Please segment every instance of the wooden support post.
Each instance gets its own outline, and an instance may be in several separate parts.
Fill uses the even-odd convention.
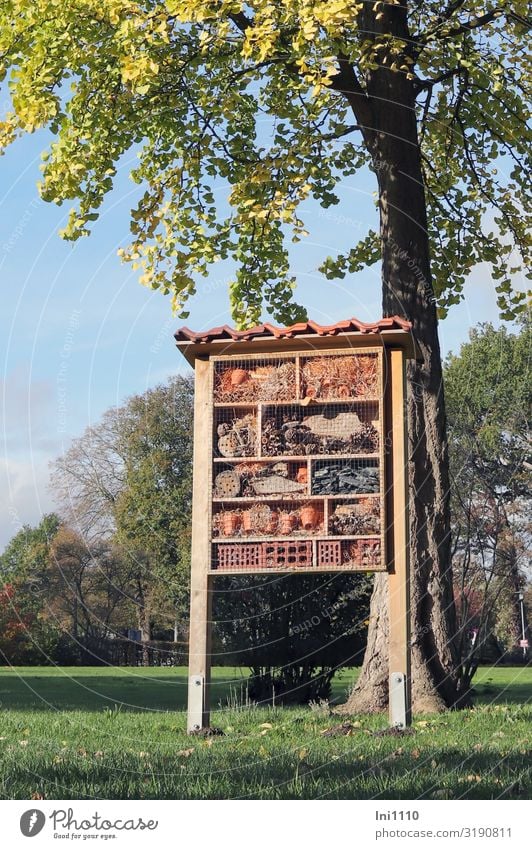
[[[189,650],[188,718],[186,731],[190,732],[209,727],[210,721],[210,686],[211,640],[212,580],[210,576],[204,575],[191,586],[191,600]]]
[[[394,556],[388,578],[389,600],[389,720],[392,727],[403,728],[411,724],[410,615],[410,569],[409,546],[407,430],[405,357],[403,350],[390,350],[389,355],[389,376],[391,384],[391,419],[392,453],[389,469],[391,476],[387,484],[392,490],[391,494],[392,504],[389,522],[392,526]],[[388,409],[390,415],[390,403]]]
[[[209,686],[210,682],[211,644],[212,577],[209,573],[211,557],[211,542],[205,527],[209,527],[210,503],[210,491],[209,480],[212,451],[212,426],[210,396],[210,362],[197,359],[195,363],[195,398],[194,411],[195,431],[193,465],[193,500],[191,566],[191,599],[189,637],[189,676],[187,729],[189,733],[209,726],[210,716]]]

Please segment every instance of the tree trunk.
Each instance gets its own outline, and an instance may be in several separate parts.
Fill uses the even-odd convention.
[[[142,657],[142,666],[149,666],[149,649],[148,644],[151,639],[151,630],[150,615],[146,600],[146,595],[141,579],[138,582],[138,590],[136,602],[137,604],[137,614],[139,629],[141,633]]]
[[[450,517],[448,459],[441,363],[437,327],[437,315],[431,283],[425,195],[422,175],[413,86],[404,74],[388,70],[383,63],[367,83],[368,96],[354,95],[350,99],[371,155],[378,182],[382,257],[383,311],[384,316],[398,314],[411,321],[418,359],[408,364],[408,458],[412,584],[412,666],[413,710],[420,712],[441,710],[456,703],[458,690],[458,657],[454,644],[455,622],[450,549]],[[386,707],[388,699],[388,652],[387,575],[376,575],[371,607],[367,650],[358,682],[345,707],[345,712],[378,711]],[[408,36],[402,10],[397,7],[388,7],[388,31],[394,31],[401,37]],[[364,28],[377,25],[366,20]]]

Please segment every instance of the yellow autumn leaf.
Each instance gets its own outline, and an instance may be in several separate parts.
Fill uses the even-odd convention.
[[[190,748],[186,749],[180,750],[176,753],[178,757],[183,757],[187,758],[191,756],[194,753],[195,749],[193,748]]]

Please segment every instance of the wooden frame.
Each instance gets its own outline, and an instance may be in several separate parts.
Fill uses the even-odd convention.
[[[410,634],[406,451],[405,365],[411,344],[409,334],[395,334],[378,347],[373,339],[358,335],[355,340],[351,334],[331,339],[301,337],[287,340],[262,339],[255,343],[227,343],[223,346],[186,346],[186,357],[194,363],[196,376],[194,443],[194,467],[192,537],[188,731],[193,732],[209,726],[209,685],[210,674],[212,589],[217,575],[300,572],[363,571],[388,570],[390,626],[390,723],[398,728],[410,724]],[[260,424],[263,408],[276,406],[266,400],[247,403],[214,401],[214,370],[217,363],[295,360],[298,387],[293,400],[278,403],[287,406],[298,405],[303,400],[299,396],[301,360],[313,356],[344,356],[354,354],[377,354],[380,386],[377,398],[344,398],[344,403],[351,405],[374,403],[378,405],[379,447],[377,455],[350,455],[349,459],[378,459],[380,511],[380,533],[370,537],[379,536],[381,545],[381,567],[353,569],[345,566],[317,565],[317,546],[319,542],[342,542],[342,536],[328,534],[328,507],[343,498],[357,499],[358,494],[311,495],[312,463],[321,460],[334,460],[336,455],[295,455],[287,460],[307,464],[308,489],[298,500],[323,502],[323,534],[312,536],[313,565],[281,568],[212,569],[213,546],[220,544],[212,536],[213,505],[217,503],[213,496],[214,466],[229,466],[239,458],[224,457],[218,461],[213,457],[216,411],[224,408],[255,409]],[[277,533],[272,537],[247,537],[240,543],[250,544],[281,539]],[[277,497],[244,499],[240,496],[232,500],[238,503],[283,500]],[[270,462],[277,457],[264,457],[259,447],[252,461]],[[340,399],[320,399],[316,404],[332,406]],[[229,540],[238,546],[239,540]]]

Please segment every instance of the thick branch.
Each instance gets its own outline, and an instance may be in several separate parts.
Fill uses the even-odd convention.
[[[338,56],[339,73],[333,77],[330,88],[343,94],[348,101],[358,122],[359,128],[364,136],[373,126],[373,113],[369,98],[367,94],[364,90],[356,74],[352,64],[343,54]]]

